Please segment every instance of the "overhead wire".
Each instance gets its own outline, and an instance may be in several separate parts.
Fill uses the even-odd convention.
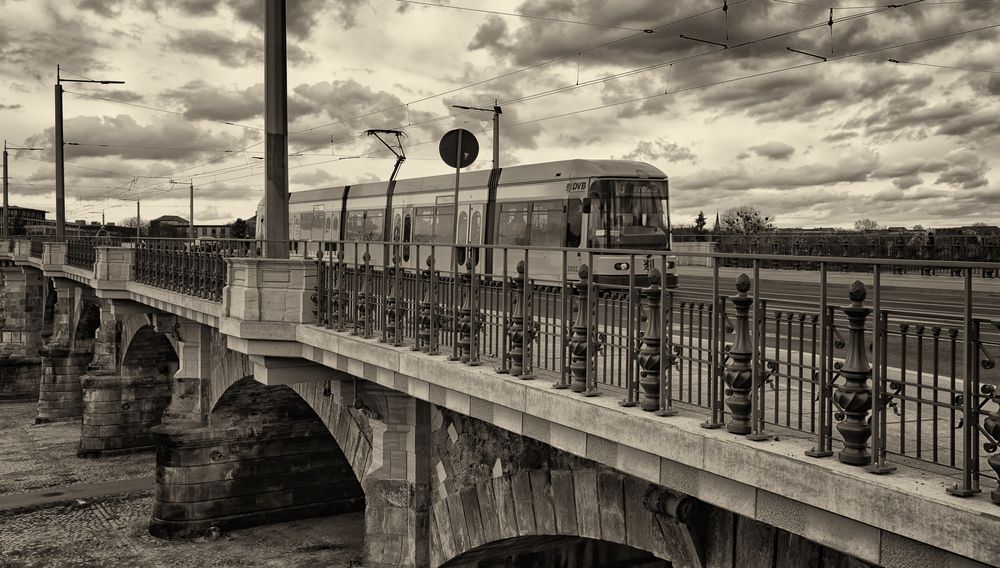
[[[445,4],[438,4],[414,0],[397,0],[398,2],[408,4],[419,5],[438,8],[446,8],[456,10],[515,17],[560,23],[572,24],[610,29],[615,29],[635,31],[646,33],[656,33],[651,29],[637,28],[596,23],[550,17],[541,16],[519,13],[467,7]]]

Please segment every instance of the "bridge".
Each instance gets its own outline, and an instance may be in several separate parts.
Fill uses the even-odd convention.
[[[993,362],[998,342],[997,286],[981,263],[935,261],[944,275],[902,274],[929,261],[810,257],[808,270],[781,270],[799,257],[678,252],[680,284],[675,287],[656,270],[641,272],[643,253],[631,256],[625,286],[597,282],[587,267],[601,251],[583,252],[578,280],[541,281],[525,247],[487,247],[506,260],[502,274],[482,275],[478,250],[455,249],[454,245],[409,245],[420,266],[402,264],[398,243],[275,243],[292,251],[291,259],[264,258],[261,242],[168,240],[39,242],[14,238],[0,251],[0,397],[38,399],[37,421],[81,419],[80,457],[91,458],[155,448],[157,485],[149,532],[162,538],[192,538],[208,531],[364,510],[366,559],[369,566],[494,566],[510,559],[523,565],[716,566],[999,566],[1000,492],[997,487],[1000,404]],[[560,251],[564,269],[578,251]]]

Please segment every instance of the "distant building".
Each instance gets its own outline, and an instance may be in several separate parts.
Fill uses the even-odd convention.
[[[27,235],[26,227],[39,221],[45,221],[46,217],[46,211],[36,209],[14,206],[10,206],[8,215],[11,231],[11,235]],[[3,209],[0,205],[0,214]]]
[[[188,230],[189,224],[188,220],[178,216],[172,215],[165,215],[149,221],[149,236],[156,238],[183,238],[188,236]]]
[[[232,225],[199,225],[194,225],[195,237],[200,238],[208,237],[215,238],[232,238]]]

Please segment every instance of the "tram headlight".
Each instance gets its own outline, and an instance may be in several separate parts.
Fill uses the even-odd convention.
[[[617,270],[622,271],[627,270],[631,267],[630,266],[628,262],[619,262],[614,264],[614,269]]]

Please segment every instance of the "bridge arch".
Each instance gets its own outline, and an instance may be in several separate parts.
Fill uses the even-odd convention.
[[[151,325],[146,324],[136,328],[120,362],[113,368],[93,369],[80,378],[83,395],[83,420],[78,457],[91,457],[152,447],[151,429],[162,422],[166,410],[171,400],[173,378],[179,367],[178,355],[172,343],[164,334],[156,332]],[[96,333],[100,315],[98,310],[96,323],[89,316],[81,316],[76,335],[92,336]]]
[[[293,389],[285,385],[266,386],[247,376],[231,382],[211,408],[206,424],[165,423],[154,430],[157,446],[157,490],[150,533],[161,538],[186,538],[200,536],[213,526],[226,530],[293,519],[361,511],[365,509],[365,494],[360,480],[337,440],[311,406]]]
[[[431,565],[452,568],[484,568],[496,566],[638,566],[702,566],[701,555],[694,533],[687,524],[699,509],[698,501],[666,490],[608,468],[564,469],[521,471],[485,479],[450,494],[433,505],[431,516]]]

